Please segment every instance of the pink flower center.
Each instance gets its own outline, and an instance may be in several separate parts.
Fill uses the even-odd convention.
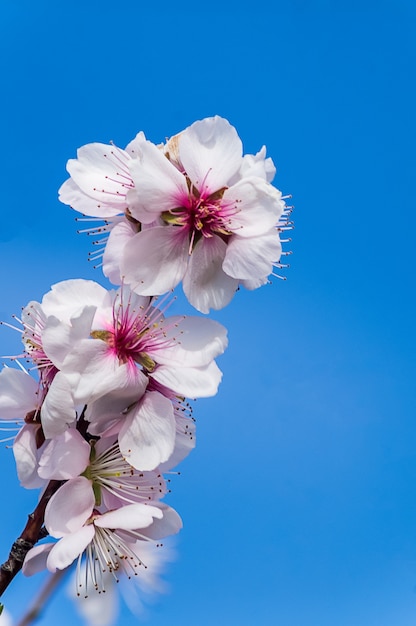
[[[187,181],[189,193],[181,199],[181,206],[165,212],[162,214],[162,218],[166,223],[178,226],[185,230],[190,235],[190,249],[201,237],[210,238],[215,234],[219,235],[224,239],[228,238],[232,233],[230,226],[230,217],[236,213],[236,207],[235,202],[225,201],[223,197],[227,187],[222,188],[212,193],[204,183],[199,191],[187,177]]]
[[[152,372],[157,364],[153,357],[157,351],[169,346],[173,340],[166,337],[166,325],[164,324],[163,311],[154,307],[149,303],[146,307],[142,305],[135,308],[131,301],[131,293],[127,303],[123,303],[123,297],[121,293],[120,299],[113,304],[113,320],[106,330],[97,330],[92,332],[90,336],[106,341],[110,350],[115,354],[121,363],[140,364],[147,372]]]

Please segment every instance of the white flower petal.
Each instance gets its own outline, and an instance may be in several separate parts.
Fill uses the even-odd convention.
[[[235,203],[236,212],[228,218],[228,225],[231,231],[242,237],[253,237],[264,234],[272,229],[277,223],[284,210],[285,204],[281,197],[281,192],[261,178],[252,177],[243,179],[225,191],[223,197],[223,201],[227,203]]]
[[[59,198],[63,203],[68,204],[81,213],[104,218],[114,216],[125,211],[126,205],[125,198],[127,191],[133,186],[128,174],[128,164],[132,158],[128,153],[114,146],[98,143],[91,143],[80,148],[77,152],[77,159],[70,159],[67,164],[67,169],[73,182],[66,181],[59,190]]]
[[[84,524],[91,515],[95,503],[95,499],[91,483],[87,478],[80,476],[64,483],[51,498],[46,506],[45,515],[45,526],[52,537],[59,538],[69,534],[77,532]]]
[[[188,261],[188,251],[189,245],[188,238],[181,230],[171,226],[159,226],[141,232],[137,234],[127,242],[124,248],[124,255],[121,268],[121,273],[132,290],[139,294],[146,295],[160,295],[174,288],[181,280],[185,273]]]
[[[158,507],[145,504],[138,503],[125,506],[113,511],[103,514],[94,521],[95,526],[106,528],[115,528],[125,530],[134,530],[147,527],[151,525],[155,518],[163,518],[163,513]]]
[[[183,290],[188,300],[195,308],[203,313],[209,313],[210,307],[217,310],[226,306],[231,300],[238,286],[238,281],[227,275],[222,268],[223,261],[225,257],[227,245],[220,237],[215,235],[210,238],[200,240],[196,245],[192,253],[187,271],[183,280]]]
[[[63,372],[58,372],[54,378],[41,408],[41,420],[44,433],[47,439],[55,437],[63,433],[76,419],[76,412],[72,389],[69,381]]]
[[[188,195],[188,191],[185,176],[177,170],[157,147],[152,142],[147,141],[140,146],[141,153],[138,158],[132,160],[130,164],[131,174],[135,184],[134,200],[128,204],[132,215],[141,222],[146,223],[152,222],[163,212],[182,206],[184,200]]]
[[[38,460],[41,453],[37,446],[36,439],[37,425],[26,424],[19,432],[15,438],[13,445],[13,453],[15,458],[18,477],[22,486],[28,489],[42,487],[45,481],[39,477],[37,472],[38,466]]]
[[[113,227],[109,235],[103,257],[103,273],[112,283],[118,285],[123,282],[120,272],[121,261],[125,246],[130,239],[137,233],[137,228],[130,222],[126,219],[124,219]]]
[[[47,568],[47,559],[49,555],[51,549],[54,547],[55,543],[45,543],[47,544],[38,545],[29,550],[26,556],[23,564],[22,571],[25,576],[31,576]]]
[[[216,394],[222,377],[222,374],[215,362],[211,362],[210,364],[204,367],[196,368],[173,368],[166,366],[158,366],[152,374],[152,378],[181,396],[186,396],[191,398],[204,397],[209,397]]]
[[[268,276],[273,270],[273,263],[279,261],[282,251],[279,234],[275,228],[267,233],[258,237],[242,238],[236,235],[231,238],[228,245],[223,267],[224,271],[231,276],[238,279],[251,280],[261,279],[265,276]]]
[[[21,370],[5,367],[0,372],[0,419],[11,420],[24,418],[27,413],[35,409],[38,403],[38,383],[28,374]]]
[[[216,115],[194,123],[179,135],[179,152],[181,161],[187,174],[197,189],[201,191],[203,186],[212,193],[226,186],[229,180],[240,168],[242,160],[242,143],[234,127],[230,125],[228,121]]]
[[[154,520],[153,524],[147,528],[143,533],[146,536],[153,539],[159,539],[178,533],[183,526],[181,518],[177,512],[174,509],[163,503],[156,503],[155,507],[159,507],[164,516]]]
[[[89,463],[91,447],[78,431],[74,429],[68,429],[61,435],[56,437],[47,444],[39,460],[39,468],[38,472],[40,477],[46,479],[66,480],[75,478],[83,472]]]
[[[90,306],[101,307],[107,296],[107,290],[103,287],[94,281],[81,279],[70,279],[59,282],[53,285],[50,291],[45,294],[42,300],[42,308],[46,316],[53,315],[62,321],[69,323],[71,318],[79,316],[86,306]]]
[[[176,433],[174,451],[167,461],[159,466],[158,470],[162,473],[166,472],[177,466],[195,447],[196,443],[196,426],[193,420],[185,417],[179,413],[175,411]]]
[[[161,326],[166,328],[164,334],[167,340],[172,342],[172,346],[166,345],[162,350],[154,352],[156,361],[161,364],[170,365],[178,365],[182,367],[204,366],[219,355],[223,353],[228,344],[226,328],[217,322],[209,319],[193,316],[169,316]]]
[[[248,154],[243,156],[243,160],[238,174],[240,178],[254,176],[262,178],[268,182],[272,181],[275,175],[276,169],[271,158],[266,158],[266,148],[264,145],[256,155]]]
[[[141,471],[149,471],[155,469],[161,462],[167,461],[174,448],[176,427],[173,412],[172,402],[158,392],[146,392],[142,401],[127,415],[119,433],[119,444],[121,453],[132,466]]]
[[[79,342],[68,355],[63,364],[62,369],[74,392],[75,404],[84,403],[88,404],[107,394],[116,390],[129,389],[137,383],[138,396],[144,384],[144,376],[138,368],[130,363],[124,363],[120,365],[118,357],[111,351],[106,343],[99,339],[86,339]]]
[[[81,528],[77,531],[60,539],[53,547],[50,552],[47,562],[47,568],[52,572],[64,569],[70,565],[85,549],[94,537],[95,531],[93,524]]]

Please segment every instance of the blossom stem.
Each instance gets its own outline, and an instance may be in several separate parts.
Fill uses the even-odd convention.
[[[43,536],[42,531],[46,506],[52,496],[62,484],[62,481],[56,480],[51,480],[45,490],[36,508],[28,517],[27,524],[19,537],[13,544],[7,560],[0,566],[0,596],[2,595],[16,575],[22,567],[26,554],[37,542]]]
[[[58,570],[50,576],[49,576],[46,583],[37,597],[29,609],[20,620],[17,624],[17,626],[28,626],[38,619],[42,611],[43,611],[48,600],[63,576],[66,572],[66,570]]]

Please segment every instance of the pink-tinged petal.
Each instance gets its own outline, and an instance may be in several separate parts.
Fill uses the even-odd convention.
[[[253,177],[243,179],[225,191],[223,198],[224,203],[235,203],[236,212],[228,217],[227,225],[232,232],[242,237],[254,237],[266,233],[272,229],[277,223],[284,210],[285,204],[281,197],[281,192],[265,181],[260,178]]]
[[[85,469],[89,463],[89,459],[91,450],[90,446],[76,429],[68,429],[61,435],[56,437],[47,444],[39,460],[39,468],[38,473],[40,477],[46,479],[67,480],[79,476]]]
[[[53,572],[64,569],[73,563],[73,562],[85,549],[92,540],[95,534],[95,529],[92,523],[81,528],[77,531],[60,539],[53,547],[50,552],[47,562],[47,567],[49,571]]]
[[[254,290],[268,283],[268,274],[267,276],[260,278],[256,279],[244,280],[241,281],[241,285],[247,289],[248,290]]]
[[[164,227],[157,227],[142,231],[129,240],[124,248],[124,255],[121,268],[121,273],[132,290],[139,294],[146,295],[160,295],[172,289],[182,280],[187,267],[189,242],[186,234],[176,227],[168,226]]]
[[[158,366],[152,374],[152,378],[171,390],[175,391],[178,395],[192,398],[205,397],[209,397],[215,395],[222,377],[222,374],[215,362],[211,362],[210,364],[204,367],[196,368],[185,368],[162,366]]]
[[[130,222],[126,219],[125,219],[114,226],[109,235],[103,257],[103,271],[105,276],[114,284],[118,285],[122,283],[122,278],[120,274],[121,259],[124,252],[124,248],[127,243],[137,232],[137,228]]]
[[[120,418],[125,410],[133,404],[138,402],[144,394],[148,383],[148,377],[144,375],[141,371],[137,369],[137,376],[131,379],[127,379],[124,386],[109,393],[104,395],[88,405],[86,412],[86,418],[94,428],[94,433],[97,434],[96,426],[100,425],[100,434],[106,429],[109,422]],[[90,427],[90,432],[93,432]]]
[[[242,143],[234,127],[230,125],[228,121],[216,115],[194,123],[179,135],[179,152],[181,161],[189,178],[198,190],[207,189],[210,194],[228,185],[228,182],[239,169],[242,161]]]
[[[226,243],[219,237],[215,235],[210,238],[200,240],[196,245],[190,258],[188,269],[183,280],[183,290],[188,300],[195,308],[203,313],[209,313],[210,307],[217,310],[226,306],[231,300],[238,286],[238,281],[230,277],[223,271],[222,266],[226,251]]]
[[[185,176],[178,171],[155,145],[147,141],[140,146],[141,153],[136,159],[132,159],[130,163],[131,174],[135,185],[134,199],[129,205],[132,215],[142,223],[149,223],[154,221],[158,215],[166,211],[182,206],[184,201],[188,196],[188,190]]]
[[[174,509],[163,503],[158,503],[154,506],[159,508],[164,516],[154,520],[154,523],[143,532],[143,535],[152,539],[160,539],[177,533],[182,529],[183,525],[181,518],[177,512]]]
[[[45,526],[52,537],[59,538],[74,533],[81,529],[92,513],[95,502],[95,498],[91,483],[87,478],[80,476],[65,482],[52,497],[47,504],[45,512]]]
[[[168,460],[174,448],[176,427],[172,402],[158,392],[147,392],[141,402],[127,415],[119,433],[119,445],[121,453],[132,466],[141,471],[151,471],[161,463]]]
[[[104,514],[94,520],[94,524],[99,527],[106,528],[110,528],[126,530],[134,530],[147,527],[151,525],[155,518],[163,518],[163,513],[157,506],[138,503],[125,506],[113,511]]]
[[[72,389],[69,380],[62,372],[58,372],[54,378],[41,408],[41,420],[44,433],[47,439],[55,437],[63,433],[76,419],[76,413]]]
[[[123,204],[116,198],[116,203],[110,202],[109,204],[90,196],[83,192],[80,188],[72,179],[67,179],[59,189],[59,200],[63,203],[71,207],[84,215],[93,217],[110,218],[119,214],[123,211],[126,204],[125,199]]]
[[[11,420],[24,418],[27,413],[35,409],[38,403],[38,383],[28,374],[21,370],[5,367],[0,372],[0,419]]]
[[[79,316],[86,306],[90,306],[101,307],[106,300],[108,291],[106,289],[94,281],[81,279],[70,279],[59,282],[53,285],[50,291],[45,294],[42,300],[42,308],[46,316],[53,315],[63,321],[69,322],[71,318]]]
[[[65,358],[77,341],[90,337],[91,328],[96,312],[96,306],[86,306],[78,316],[71,318],[70,323],[62,322],[55,316],[49,316],[46,321],[42,335],[42,346],[45,353],[57,369],[61,369]]]
[[[157,469],[162,473],[166,472],[177,466],[195,447],[196,443],[196,427],[194,421],[175,412],[176,430],[175,445],[174,450],[168,461],[162,464]]]
[[[236,235],[231,238],[227,248],[226,256],[223,265],[224,271],[231,276],[238,279],[250,280],[262,278],[269,275],[273,270],[273,263],[279,261],[282,249],[277,229],[273,229],[265,234],[257,237],[245,238],[241,238]]]
[[[254,176],[259,177],[270,183],[273,179],[275,175],[276,169],[271,158],[266,158],[266,148],[264,145],[259,152],[255,155],[248,154],[244,155],[242,163],[238,174],[239,178]]]
[[[178,365],[182,367],[204,366],[219,355],[223,353],[228,344],[226,328],[213,320],[192,316],[169,316],[160,326],[165,329],[163,334],[173,345],[163,346],[163,350],[154,350],[154,358],[158,363],[168,365]],[[149,355],[153,356],[153,351],[149,350]]]
[[[51,550],[56,544],[54,543],[45,543],[47,544],[38,545],[29,550],[26,556],[23,564],[22,571],[25,576],[31,576],[44,570],[47,569],[47,559]]]
[[[125,151],[133,158],[137,158],[141,153],[141,148],[143,144],[147,141],[144,132],[140,131],[132,141],[125,147]]]
[[[39,477],[37,472],[38,466],[38,459],[41,452],[38,450],[36,440],[36,433],[38,426],[32,424],[23,426],[15,438],[13,445],[13,453],[15,458],[18,477],[22,486],[28,489],[42,487],[45,481]]]
[[[117,355],[108,347],[107,343],[99,339],[87,339],[79,341],[72,351],[68,355],[63,363],[62,370],[67,378],[74,392],[74,398],[76,404],[93,402],[100,397],[115,390],[124,388],[136,380],[139,386],[143,376],[136,366],[126,363],[120,365]]]
[[[129,175],[128,167],[131,157],[124,151],[114,146],[97,143],[92,143],[81,147],[77,152],[77,159],[70,159],[67,164],[67,170],[75,184],[64,183],[59,191],[59,198],[63,203],[68,204],[81,213],[99,217],[110,217],[123,212],[126,207],[125,197],[127,192],[133,185]],[[76,185],[80,191],[76,193]]]

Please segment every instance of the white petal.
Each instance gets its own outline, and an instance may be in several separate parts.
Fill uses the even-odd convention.
[[[177,466],[189,454],[191,450],[195,448],[196,442],[196,426],[194,421],[175,412],[176,431],[175,444],[174,450],[168,461],[160,465],[158,469],[162,473],[166,472]]]
[[[52,548],[47,561],[47,566],[49,571],[53,572],[64,569],[70,565],[85,549],[94,537],[95,531],[93,524],[83,527],[76,532],[60,539]]]
[[[187,174],[200,192],[204,186],[211,194],[227,185],[229,180],[239,170],[242,160],[242,143],[234,127],[230,125],[228,121],[221,117],[217,116],[197,121],[179,135],[179,148],[180,158]]]
[[[124,248],[128,241],[137,233],[137,228],[127,220],[125,219],[114,226],[109,235],[103,257],[103,273],[112,283],[118,285],[123,282],[120,273],[121,260],[124,252]]]
[[[46,316],[53,315],[62,321],[69,322],[71,318],[79,316],[86,306],[90,306],[101,307],[107,296],[107,290],[103,287],[94,281],[81,279],[70,279],[54,284],[50,291],[45,294],[42,300],[42,308]]]
[[[91,483],[87,478],[80,476],[65,482],[52,497],[47,504],[45,512],[45,526],[51,536],[58,538],[69,534],[74,533],[80,529],[91,515],[95,503],[95,499]]]
[[[204,366],[219,355],[223,353],[228,344],[226,328],[217,322],[206,318],[191,316],[172,316],[165,319],[161,326],[166,329],[164,333],[168,341],[172,340],[173,346],[164,346],[163,350],[155,351],[155,359],[158,363],[168,365],[178,365],[182,367]],[[151,356],[152,351],[148,351]]]
[[[279,234],[275,228],[267,233],[258,237],[242,238],[236,235],[231,238],[227,248],[226,256],[223,265],[224,272],[237,279],[252,280],[260,279],[270,274],[273,270],[273,263],[279,261],[281,254],[281,247]]]
[[[26,556],[23,564],[22,571],[25,576],[31,576],[47,568],[47,559],[49,555],[50,551],[54,546],[54,543],[45,543],[47,544],[38,545],[29,550]]]
[[[191,398],[204,397],[209,397],[216,394],[222,377],[222,374],[215,362],[211,362],[210,364],[204,367],[196,368],[173,368],[166,366],[158,366],[152,374],[152,378],[181,396],[186,396]]]
[[[283,200],[281,200],[281,192],[261,178],[251,177],[240,181],[225,191],[223,197],[224,203],[235,203],[236,213],[228,218],[227,224],[232,232],[242,237],[253,237],[264,234],[272,229],[277,223],[284,209],[285,205]]]
[[[239,173],[239,177],[242,178],[252,176],[260,177],[268,182],[272,181],[276,173],[276,169],[271,158],[266,158],[266,148],[264,145],[259,152],[255,155],[248,154],[244,155],[242,164]]]
[[[267,276],[256,279],[245,280],[241,280],[241,285],[245,287],[248,290],[254,290],[268,283],[268,274]]]
[[[230,277],[223,271],[222,266],[226,251],[226,243],[216,235],[210,238],[200,240],[196,245],[192,253],[187,271],[183,280],[183,290],[188,300],[195,308],[203,313],[209,313],[210,307],[217,310],[226,306],[231,300],[238,286],[238,281]]]
[[[89,463],[89,459],[91,450],[90,446],[78,431],[74,429],[68,429],[61,435],[56,437],[47,444],[39,460],[39,476],[45,479],[65,480],[75,478],[83,472]]]
[[[62,370],[65,374],[73,390],[76,404],[90,403],[113,391],[129,388],[136,383],[139,391],[143,386],[143,375],[137,367],[129,362],[120,365],[118,357],[110,350],[105,342],[99,339],[87,339],[79,342],[68,355],[63,364]]]
[[[127,415],[119,433],[119,445],[122,454],[131,465],[140,471],[150,471],[169,458],[174,448],[176,427],[173,412],[172,402],[158,392],[146,392],[142,401]]]
[[[24,425],[15,438],[13,445],[13,453],[15,458],[18,477],[22,486],[28,489],[42,487],[45,481],[40,478],[37,473],[38,465],[38,460],[40,453],[37,447],[36,439],[37,425]]]
[[[155,518],[162,518],[163,514],[161,510],[155,506],[139,503],[124,506],[119,509],[106,513],[97,518],[94,522],[95,526],[106,528],[115,528],[125,530],[133,530],[147,527],[151,525]]]
[[[38,403],[38,383],[28,374],[22,371],[8,367],[4,367],[0,372],[0,419],[11,420],[24,418],[27,413],[35,409]]]
[[[121,202],[116,197],[116,202],[112,202],[112,197],[109,195],[110,203],[103,202],[103,200],[96,197],[92,197],[85,194],[75,182],[71,178],[63,183],[59,190],[59,200],[63,203],[71,207],[84,215],[95,217],[100,217],[104,219],[113,217],[120,214],[124,209],[127,201]]]
[[[146,138],[144,132],[140,131],[132,141],[125,147],[125,151],[133,158],[137,158],[141,153],[142,144],[146,142]]]
[[[148,378],[139,370],[137,370],[137,377],[133,379],[127,379],[125,386],[110,393],[104,395],[88,405],[86,412],[86,418],[95,429],[89,431],[97,434],[96,426],[100,424],[100,432],[107,428],[109,422],[120,418],[125,410],[133,404],[138,402],[144,394],[148,383]]]
[[[114,146],[97,143],[92,143],[81,147],[77,152],[77,159],[68,160],[67,169],[74,184],[64,183],[59,191],[61,201],[71,206],[82,213],[99,217],[110,217],[122,212],[126,207],[125,197],[127,192],[133,185],[128,172],[128,164],[131,158],[126,152]],[[76,187],[80,189],[76,194]]]
[[[143,534],[148,537],[154,539],[160,539],[175,534],[180,531],[183,526],[182,521],[178,513],[172,508],[163,503],[157,503],[156,505],[162,511],[163,517],[154,520],[154,523],[145,530]]]
[[[45,436],[48,439],[62,434],[76,419],[76,412],[72,389],[69,381],[63,372],[58,372],[54,378],[41,408],[41,421]]]
[[[131,173],[135,184],[134,201],[128,204],[132,215],[141,222],[146,223],[153,222],[157,216],[166,211],[182,206],[184,201],[188,196],[188,191],[185,176],[174,167],[160,149],[150,142],[147,141],[140,146],[141,152],[138,158],[132,160],[130,164]]]
[[[42,336],[42,346],[45,353],[56,367],[58,369],[62,369],[64,359],[71,350],[77,341],[89,337],[92,325],[96,312],[96,306],[85,306],[79,315],[70,319],[69,323],[60,321],[56,316],[49,316],[46,321]]]
[[[161,226],[142,231],[129,240],[124,248],[124,255],[121,268],[121,273],[132,290],[139,294],[146,295],[160,295],[174,288],[181,280],[185,273],[188,261],[188,249],[189,245],[188,238],[181,230],[173,226]]]

